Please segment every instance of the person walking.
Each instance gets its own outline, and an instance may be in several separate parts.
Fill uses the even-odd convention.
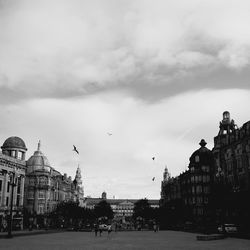
[[[157,225],[155,224],[154,223],[153,228],[154,232],[157,232]]]
[[[99,227],[99,236],[102,236],[102,228],[100,224]]]
[[[107,230],[108,230],[108,238],[110,238],[110,235],[112,231],[112,227],[109,223]]]
[[[98,231],[99,227],[98,229],[98,224],[95,224],[94,226],[95,236],[97,236]]]

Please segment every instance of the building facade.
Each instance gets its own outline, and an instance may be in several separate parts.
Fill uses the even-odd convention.
[[[114,214],[114,219],[117,220],[127,221],[131,220],[133,214],[134,206],[138,199],[107,199],[107,195],[106,192],[103,192],[101,198],[93,198],[89,197],[85,198],[85,207],[89,209],[94,209],[95,205],[96,205],[103,200],[106,200],[110,205]],[[159,208],[159,200],[149,199],[148,202],[151,208]]]
[[[2,151],[0,154],[0,227],[1,231],[6,231],[8,226],[11,202],[13,206],[13,228],[22,229],[23,223],[23,212],[24,190],[24,184],[26,171],[26,167],[25,156],[27,149],[25,144],[23,140],[18,137],[14,136],[9,138],[5,141],[1,147]]]
[[[213,209],[210,205],[212,201],[213,181],[215,170],[215,164],[212,151],[207,148],[205,140],[203,138],[200,143],[200,148],[191,155],[188,170],[174,178],[166,177],[170,176],[165,168],[164,177],[162,184],[161,197],[161,206],[164,207],[169,216],[165,217],[165,223],[174,226],[183,224],[184,221],[188,221],[197,227],[207,226],[213,215],[214,214]]]
[[[165,172],[161,191],[161,207],[165,209],[165,213],[170,215],[165,222],[175,224],[188,222],[197,227],[205,226],[207,228],[225,223],[236,223],[241,231],[250,231],[250,202],[248,201],[250,196],[250,121],[245,123],[239,128],[231,118],[229,111],[223,112],[223,118],[219,125],[219,131],[218,135],[214,137],[214,146],[212,150],[207,149],[205,140],[201,140],[200,145],[201,147],[192,154],[190,158],[189,169],[175,178],[164,178],[167,176]],[[174,220],[171,220],[174,216],[178,217]]]
[[[39,141],[37,150],[34,153],[27,161],[27,168],[25,182],[25,193],[24,206],[32,216],[34,219],[34,224],[43,224],[44,216],[48,214],[53,211],[56,207],[58,203],[65,201],[72,201],[79,202],[80,205],[83,205],[83,190],[81,178],[81,174],[79,166],[78,166],[75,179],[73,180],[65,174],[63,175],[52,167],[51,166],[46,156],[42,153],[41,149],[41,145],[40,141]],[[41,220],[37,222],[37,218]]]
[[[53,211],[60,202],[67,201],[73,201],[78,202],[80,206],[83,206],[84,199],[84,195],[81,177],[81,171],[79,165],[76,171],[76,175],[74,180],[65,174],[63,176],[61,173],[51,166],[46,156],[41,151],[41,144],[39,140],[37,151],[26,161],[25,157],[27,149],[23,140],[18,137],[14,136],[7,139],[1,147],[2,151],[0,154],[0,231],[7,231],[11,206],[12,204],[13,211],[12,215],[13,221],[13,229],[23,229],[23,216],[25,211],[32,219],[34,224],[43,224],[43,218],[48,214]]]
[[[217,167],[216,179],[217,189],[217,212],[218,220],[224,222],[230,222],[235,223],[241,226],[243,230],[250,229],[249,225],[250,221],[250,207],[249,203],[250,187],[250,121],[244,123],[242,127],[238,127],[235,123],[233,119],[230,118],[230,112],[225,111],[219,126],[219,131],[218,135],[214,137],[214,146],[213,151]]]

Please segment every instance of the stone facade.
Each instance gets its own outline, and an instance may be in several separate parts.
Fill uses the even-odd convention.
[[[25,154],[27,150],[25,143],[20,137],[10,137],[2,144],[2,153],[0,153],[0,227],[2,231],[7,229],[8,216],[10,212],[12,188],[13,188],[13,229],[22,229],[23,225],[23,209],[26,209],[28,213],[32,216],[34,225],[35,223],[44,223],[37,221],[37,216],[41,218],[55,209],[58,203],[69,200],[79,202],[79,206],[83,206],[84,195],[81,177],[81,171],[79,165],[76,171],[76,175],[74,180],[65,174],[63,176],[61,173],[51,166],[46,156],[41,151],[41,144],[39,140],[37,151],[26,161],[25,160]]]
[[[24,142],[21,138],[17,137],[9,137],[3,144],[1,148],[3,153],[0,153],[0,230],[7,230],[8,222],[8,218],[10,211],[11,201],[13,192],[13,228],[22,229],[23,221],[23,214],[24,188],[24,182],[26,169],[25,154],[27,150]]]
[[[78,201],[81,206],[83,203],[83,191],[80,170],[79,166],[76,172],[76,177],[74,181],[69,177],[65,174],[63,175],[52,167],[51,166],[46,156],[42,153],[40,149],[41,145],[39,140],[37,151],[28,159],[27,164],[27,171],[25,181],[25,200],[24,205],[27,210],[31,214],[35,217],[38,215],[45,215],[53,211],[56,207],[58,203],[65,201]]]

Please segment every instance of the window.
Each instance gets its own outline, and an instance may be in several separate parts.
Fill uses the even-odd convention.
[[[10,181],[8,181],[7,186],[7,192],[11,191],[10,190]]]
[[[2,180],[0,180],[0,193],[2,190]]]
[[[204,193],[208,194],[210,191],[209,187],[207,186],[205,187],[204,188]]]
[[[202,204],[203,202],[203,198],[201,197],[197,197],[197,202],[198,204]]]
[[[205,172],[209,172],[209,166],[202,166],[202,170]]]
[[[17,194],[20,194],[21,190],[21,178],[17,178]]]
[[[28,198],[34,198],[34,192],[33,191],[29,191],[28,194]]]
[[[9,197],[6,197],[6,206],[10,205],[9,204]]]
[[[198,162],[200,161],[199,156],[200,155],[196,155],[195,158],[195,162],[199,163]]]
[[[45,198],[45,194],[44,191],[39,191],[39,195],[38,198],[40,199],[44,199]]]
[[[42,204],[41,203],[38,207],[38,212],[39,214],[43,214],[44,212],[44,205]]]
[[[17,195],[16,205],[17,207],[20,206],[20,195]]]
[[[17,158],[21,160],[22,158],[22,152],[18,151],[18,153]]]
[[[201,187],[200,185],[196,187],[196,193],[198,194],[202,192],[202,185]]]

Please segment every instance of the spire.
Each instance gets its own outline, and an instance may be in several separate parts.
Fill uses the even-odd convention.
[[[79,165],[79,163],[76,171],[75,179],[78,185],[82,185],[81,175],[81,171]]]
[[[37,151],[40,151],[41,145],[41,141],[39,139]]]
[[[164,181],[170,179],[171,177],[169,172],[167,166],[165,166],[163,177],[163,179]]]

